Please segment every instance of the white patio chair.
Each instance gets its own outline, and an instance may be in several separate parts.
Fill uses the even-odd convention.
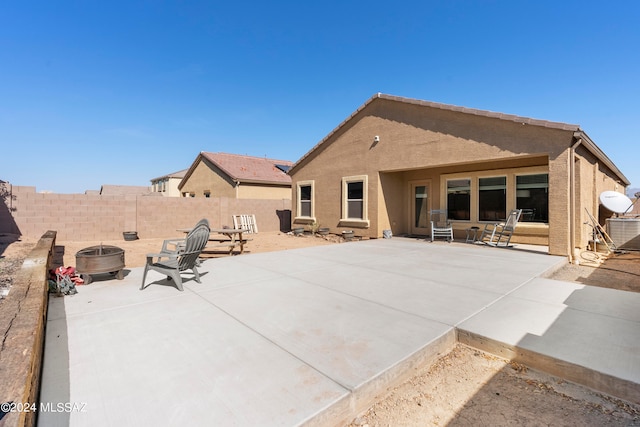
[[[453,241],[453,229],[447,215],[447,209],[443,210],[430,210],[431,236],[431,241],[433,242],[435,238],[446,238],[448,242]]]
[[[504,222],[491,224],[486,224],[481,237],[479,241],[485,244],[496,247],[500,246],[503,247],[510,247],[510,240],[514,232],[521,215],[522,215],[522,209],[515,209],[510,211],[507,218]]]

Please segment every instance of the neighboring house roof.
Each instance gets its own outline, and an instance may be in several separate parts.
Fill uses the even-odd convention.
[[[151,179],[151,182],[169,178],[173,178],[182,179],[186,174],[188,170],[189,169],[183,169],[183,170],[175,172],[155,178]]]
[[[145,194],[150,192],[150,187],[146,186],[137,186],[115,185],[101,185],[100,195],[138,195]]]
[[[292,166],[293,162],[286,160],[281,160],[225,153],[219,153],[201,152],[188,171],[179,186],[181,188],[196,167],[200,160],[204,159],[211,163],[232,180],[236,182],[245,183],[253,183],[291,185],[291,177],[284,172]]]
[[[445,104],[409,98],[377,93],[370,98],[309,151],[298,160],[291,168],[289,172],[290,174],[315,151],[328,143],[332,136],[336,133],[370,104],[380,99],[384,100],[416,105],[444,110],[485,117],[511,121],[524,124],[549,128],[564,130],[574,132],[575,139],[582,139],[581,143],[594,155],[597,157],[615,173],[627,185],[631,184],[628,180],[622,173],[595,143],[581,130],[579,125],[535,119],[508,114],[476,109]]]

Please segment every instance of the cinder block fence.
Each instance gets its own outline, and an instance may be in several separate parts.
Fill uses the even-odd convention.
[[[155,238],[174,237],[179,234],[176,229],[190,227],[202,218],[207,218],[212,227],[233,226],[232,216],[240,214],[254,214],[260,231],[288,231],[290,227],[291,199],[276,200],[216,198],[179,198],[147,195],[141,196],[127,195],[56,194],[36,193],[35,187],[12,186],[0,208],[0,233],[12,233],[36,239],[43,235],[47,230],[56,230],[58,241],[94,241],[123,239],[123,232],[136,231],[139,238]]]

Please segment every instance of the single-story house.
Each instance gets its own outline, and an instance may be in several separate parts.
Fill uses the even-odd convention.
[[[201,152],[187,171],[178,187],[183,197],[227,197],[241,199],[291,199],[291,177],[286,173],[294,162],[283,160],[279,160],[235,154]]]
[[[178,188],[180,183],[186,174],[187,169],[179,171],[158,177],[151,180],[152,192],[159,193],[163,196],[168,197],[180,197],[180,191]]]
[[[492,223],[504,218],[511,209],[525,208],[528,214],[522,217],[511,242],[548,245],[550,254],[574,256],[575,252],[588,244],[592,230],[584,224],[590,215],[599,216],[599,194],[605,190],[624,191],[629,181],[614,164],[578,125],[559,123],[376,93],[292,166],[289,173],[292,179],[292,221],[294,225],[315,223],[334,232],[353,230],[356,235],[373,238],[383,237],[383,230],[391,230],[393,234],[429,235],[429,209],[447,209],[457,238],[464,237],[466,228]]]

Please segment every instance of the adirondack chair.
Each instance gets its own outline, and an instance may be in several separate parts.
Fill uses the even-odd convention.
[[[168,239],[163,241],[163,245],[161,251],[160,249],[161,258],[167,256],[165,257],[177,256],[178,253],[184,251],[186,243],[186,238],[181,238],[177,239]],[[199,227],[201,225],[205,225],[209,228],[209,221],[206,219],[201,219],[192,230]],[[198,258],[197,265],[200,265],[200,259]]]
[[[498,246],[505,247],[509,247],[511,238],[522,213],[522,209],[511,210],[507,218],[504,222],[491,224],[486,224],[480,239],[480,241],[488,245],[498,247]]]
[[[187,270],[191,270],[195,276],[195,280],[200,283],[200,275],[197,269],[200,254],[208,242],[210,232],[209,223],[205,220],[199,222],[188,234],[183,243],[178,244],[175,251],[164,251],[154,254],[147,254],[147,259],[140,289],[143,290],[147,272],[150,270],[154,270],[166,275],[168,280],[172,280],[179,291],[183,291],[182,280],[181,274]],[[164,243],[162,248],[165,249]]]

